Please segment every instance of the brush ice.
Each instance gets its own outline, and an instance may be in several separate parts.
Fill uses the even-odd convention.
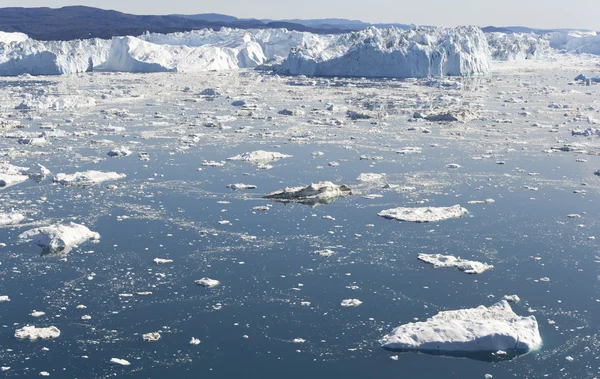
[[[247,152],[243,154],[234,156],[226,159],[233,161],[242,161],[257,164],[262,164],[275,161],[286,158],[293,157],[290,155],[288,155],[277,152],[272,152],[261,150],[256,150],[258,151]]]
[[[411,323],[399,326],[379,341],[383,347],[390,349],[405,350],[417,350],[427,352],[440,352],[455,353],[478,352],[515,351],[522,353],[537,349],[543,343],[538,328],[538,324],[534,316],[522,317],[513,312],[508,302],[504,300],[488,307],[480,306],[476,308],[447,311],[443,311],[423,322]]]
[[[127,176],[124,174],[119,174],[115,172],[104,172],[92,170],[84,172],[79,172],[72,174],[59,173],[55,176],[54,181],[63,185],[88,186],[101,183],[101,182],[119,180],[124,178]]]
[[[19,235],[20,242],[29,242],[53,252],[67,252],[71,249],[89,240],[98,240],[101,236],[97,233],[92,231],[85,226],[71,222],[70,224],[58,224],[29,230]]]
[[[25,217],[21,213],[15,212],[4,213],[0,212],[0,226],[17,224],[22,221]]]
[[[27,339],[31,340],[44,339],[52,339],[56,338],[60,336],[60,330],[54,326],[38,328],[34,326],[28,325],[16,330],[14,334],[15,338],[20,339]]]
[[[313,205],[324,203],[329,203],[340,197],[346,196],[351,194],[351,188],[345,185],[337,185],[328,181],[323,181],[304,187],[296,187],[286,188],[283,190],[273,192],[264,196],[264,198],[283,202],[298,202]]]
[[[380,29],[373,27],[365,30],[342,35],[334,39],[324,48],[320,46],[305,46],[292,50],[283,65],[279,68],[279,72],[293,75],[326,76],[395,77],[403,78],[439,76],[455,76],[485,74],[490,68],[490,54],[486,38],[480,28],[470,26],[449,29],[437,28],[402,30],[396,28]]]
[[[419,254],[418,259],[429,264],[433,264],[436,268],[443,267],[455,267],[459,270],[469,274],[480,274],[494,267],[485,263],[474,261],[465,260],[460,258],[449,255],[435,254]]]
[[[385,218],[403,221],[423,223],[424,222],[434,222],[446,220],[454,218],[459,218],[466,214],[467,210],[459,205],[455,205],[450,207],[424,207],[406,208],[400,207],[381,211],[378,215]]]

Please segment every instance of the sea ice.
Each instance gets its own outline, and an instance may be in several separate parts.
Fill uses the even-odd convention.
[[[281,202],[297,202],[305,204],[313,205],[329,203],[340,197],[346,196],[351,194],[351,188],[345,185],[337,185],[328,181],[322,181],[324,182],[313,183],[306,187],[292,187],[270,193],[264,196],[265,199],[269,199]]]
[[[286,158],[293,157],[290,155],[288,155],[277,152],[272,152],[260,150],[256,150],[258,151],[247,152],[243,154],[234,156],[226,159],[229,160],[238,161],[242,161],[257,164],[262,164],[275,161]]]
[[[111,358],[110,363],[118,365],[127,366],[129,366],[131,363],[128,361],[123,359],[115,358]]]
[[[14,212],[4,213],[0,212],[0,226],[17,224],[22,221],[25,217],[25,216],[20,213],[16,212]]]
[[[341,306],[344,307],[357,307],[361,305],[362,303],[363,302],[357,299],[344,299],[343,301],[342,299]]]
[[[212,288],[220,284],[221,283],[217,280],[212,279],[208,278],[201,278],[203,279],[196,280],[195,283],[200,286],[208,288]]]

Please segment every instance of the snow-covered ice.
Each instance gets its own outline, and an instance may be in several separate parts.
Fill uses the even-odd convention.
[[[101,236],[97,233],[92,231],[84,225],[78,224],[72,222],[68,224],[58,224],[32,229],[25,232],[19,235],[19,239],[23,242],[27,242],[32,243],[44,248],[48,252],[58,252],[67,253],[73,248],[89,240],[98,240]]]
[[[101,183],[105,181],[110,181],[119,180],[124,178],[127,176],[125,174],[121,174],[114,172],[103,172],[94,170],[90,170],[85,172],[78,172],[73,174],[59,173],[54,177],[54,181],[63,185],[89,186]]]
[[[16,330],[14,334],[15,338],[20,339],[27,339],[31,340],[44,339],[52,339],[56,338],[60,336],[60,330],[54,326],[46,327],[40,327],[40,328],[30,325],[28,325]]]
[[[489,307],[481,306],[475,308],[447,311],[443,311],[423,322],[409,323],[398,327],[379,341],[383,347],[390,349],[405,350],[417,350],[427,352],[457,353],[480,352],[492,353],[501,350],[522,353],[537,349],[541,346],[542,342],[535,316],[521,317],[514,313],[507,301],[503,300]]]
[[[420,207],[408,208],[402,207],[390,209],[379,212],[379,216],[386,218],[402,221],[422,223],[425,222],[434,222],[463,217],[468,211],[459,205],[455,205],[450,207]]]
[[[475,261],[465,260],[455,256],[438,254],[419,254],[418,259],[429,264],[433,264],[436,268],[443,267],[455,267],[459,270],[469,274],[480,274],[493,268],[493,266],[485,263]]]
[[[196,284],[203,287],[211,288],[216,286],[220,284],[221,283],[217,280],[205,277],[205,278],[200,279],[195,281]]]

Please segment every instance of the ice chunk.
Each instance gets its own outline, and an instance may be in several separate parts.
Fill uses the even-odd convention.
[[[217,280],[211,279],[206,277],[195,281],[196,284],[200,286],[208,288],[212,288],[220,284],[221,283]]]
[[[343,301],[342,299],[341,306],[344,307],[357,307],[361,305],[362,303],[363,302],[357,299],[344,299]]]
[[[515,304],[520,302],[520,299],[518,295],[505,295],[503,298],[503,300],[505,300],[509,302],[511,302]]]
[[[36,317],[37,318],[42,316],[45,315],[45,312],[33,310],[31,314],[29,314],[33,317]]]
[[[129,366],[131,363],[128,361],[123,359],[115,358],[111,358],[110,363],[118,365],[127,366]]]
[[[231,184],[227,185],[227,189],[228,188],[235,190],[254,189],[258,188],[257,187],[256,185],[245,184],[241,183],[237,183],[235,184]]]
[[[154,263],[158,265],[163,264],[171,263],[174,261],[170,259],[155,258],[153,261],[154,261]]]
[[[8,225],[17,224],[22,221],[25,217],[25,216],[20,213],[16,212],[4,213],[0,212],[0,226]]]
[[[436,268],[441,267],[455,267],[459,270],[469,274],[480,274],[493,268],[493,266],[488,264],[475,261],[466,260],[449,255],[433,254],[419,254],[418,259],[429,264],[433,264]]]
[[[200,340],[193,337],[192,337],[189,343],[191,345],[198,345],[202,342]]]
[[[132,154],[132,151],[125,147],[120,147],[111,150],[106,154],[112,157],[123,157],[128,156]]]
[[[38,328],[32,325],[28,325],[16,330],[14,336],[19,339],[28,339],[32,340],[43,339],[53,339],[59,337],[60,334],[60,330],[54,326]]]
[[[345,185],[337,185],[328,181],[324,181],[304,187],[296,187],[286,188],[283,190],[273,192],[264,196],[265,199],[269,199],[281,202],[297,202],[310,205],[314,205],[330,203],[340,197],[346,196],[351,194],[351,188]]]
[[[9,296],[3,295],[1,296],[0,297],[0,302],[9,302],[10,300]]]
[[[513,312],[508,302],[503,300],[489,307],[481,306],[476,308],[447,311],[443,311],[423,322],[411,323],[399,326],[379,341],[384,348],[399,350],[416,350],[426,352],[443,353],[447,354],[484,353],[492,353],[500,350],[513,352],[517,354],[525,353],[540,347],[542,342],[535,316],[521,317]]]
[[[152,333],[147,333],[142,335],[142,338],[144,342],[157,342],[161,337],[160,333],[158,332],[150,332]]]
[[[455,205],[450,207],[426,207],[406,208],[400,207],[381,211],[378,215],[385,218],[411,222],[416,222],[420,223],[425,222],[434,222],[446,220],[454,218],[459,218],[466,214],[468,211],[459,205]]]
[[[465,122],[470,121],[476,118],[477,116],[475,113],[468,109],[458,109],[454,110],[450,110],[426,116],[425,119],[429,121],[436,122]]]
[[[54,181],[63,185],[88,186],[94,185],[102,182],[107,181],[119,180],[124,178],[127,176],[124,174],[119,174],[115,172],[106,172],[91,170],[84,172],[79,172],[72,174],[59,173],[55,176]]]
[[[0,188],[7,188],[12,186],[23,182],[27,180],[28,176],[17,174],[15,175],[0,173]]]
[[[85,226],[71,222],[70,224],[57,224],[49,226],[32,229],[25,232],[19,235],[20,242],[29,242],[38,245],[44,249],[42,254],[59,253],[65,254],[75,247],[89,240],[98,240],[101,236],[97,233],[92,231]]]
[[[277,152],[272,152],[261,150],[256,150],[258,151],[247,152],[243,154],[234,156],[226,159],[228,160],[241,161],[257,164],[262,164],[275,161],[286,158],[293,157],[290,155],[288,155]]]

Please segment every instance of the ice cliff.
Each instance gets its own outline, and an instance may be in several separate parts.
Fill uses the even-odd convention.
[[[556,49],[570,52],[600,55],[600,34],[593,31],[588,32],[578,31],[569,31],[567,32],[558,32],[550,33],[548,36],[550,42],[550,46]]]
[[[293,49],[279,71],[283,74],[317,76],[356,76],[405,78],[410,77],[450,76],[485,74],[490,68],[490,54],[485,36],[479,28],[470,26],[447,29],[437,28],[402,30],[396,28],[382,29],[372,28],[339,36],[333,39],[324,49],[320,46],[304,46]]]
[[[538,59],[548,55],[552,50],[548,39],[540,35],[532,33],[518,33],[508,34],[495,32],[486,34],[490,51],[493,59],[503,61],[530,59]]]

